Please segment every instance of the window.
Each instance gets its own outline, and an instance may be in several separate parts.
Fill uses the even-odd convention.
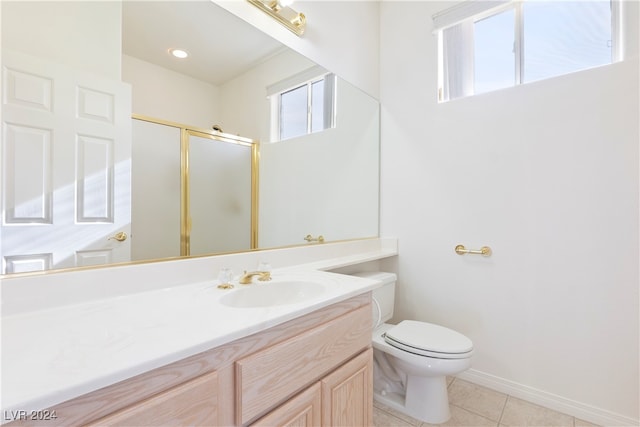
[[[335,75],[325,71],[320,75],[313,75],[319,71],[315,67],[300,74],[273,85],[267,89],[271,102],[271,141],[279,141],[318,132],[335,126]],[[309,79],[309,75],[315,76]]]
[[[474,93],[479,93],[491,91],[515,85],[515,81],[514,34],[514,20],[515,12],[512,8],[481,20],[474,23]]]
[[[439,101],[445,101],[548,78],[611,63],[619,59],[618,4],[617,0],[559,1],[495,1],[467,1],[433,16],[439,42]]]

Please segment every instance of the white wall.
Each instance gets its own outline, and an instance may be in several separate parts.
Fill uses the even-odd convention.
[[[377,98],[379,93],[379,36],[378,31],[379,1],[296,1],[292,6],[296,11],[304,13],[307,19],[306,33],[301,38],[295,35],[272,18],[248,2],[235,0],[212,0],[217,4],[246,21],[325,68]]]
[[[397,268],[399,280],[396,320],[410,318],[438,323],[462,332],[473,340],[476,351],[468,378],[521,395],[596,422],[612,422],[621,425],[638,424],[639,300],[638,197],[639,193],[637,11],[628,27],[630,58],[622,63],[442,104],[436,102],[436,38],[432,33],[430,15],[451,5],[447,2],[382,2],[381,9],[382,196],[381,234],[399,237],[400,257],[386,268]],[[493,257],[459,256],[452,250],[459,243],[475,249],[488,244],[494,251]]]
[[[132,85],[132,110],[134,114],[140,114],[152,117],[210,130],[213,124],[218,124],[220,117],[220,110],[218,98],[218,87],[213,85],[126,55],[122,55],[122,80]]]
[[[121,29],[121,3],[117,1],[91,2],[68,1],[62,2],[2,1],[2,47],[18,51],[104,77],[116,80],[120,79]]]

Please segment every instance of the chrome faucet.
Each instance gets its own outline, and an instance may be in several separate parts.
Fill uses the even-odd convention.
[[[251,284],[254,276],[258,276],[258,281],[267,281],[271,280],[271,271],[258,271],[248,272],[244,271],[246,272],[240,277],[239,282],[241,284]]]

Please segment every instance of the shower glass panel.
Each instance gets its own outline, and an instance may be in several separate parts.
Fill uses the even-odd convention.
[[[233,251],[244,251],[251,248],[252,194],[252,146],[219,141],[198,133],[190,132],[189,139],[189,177],[191,226],[190,255],[197,255]]]
[[[180,128],[139,120],[132,120],[132,198],[131,254],[134,261],[181,256],[180,241],[181,220],[180,203],[181,197]]]

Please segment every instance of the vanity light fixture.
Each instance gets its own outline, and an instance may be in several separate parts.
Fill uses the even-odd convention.
[[[180,59],[184,59],[188,57],[189,56],[188,52],[182,49],[172,48],[167,51],[174,57]]]
[[[304,34],[306,23],[306,18],[304,14],[296,11],[287,5],[291,3],[291,0],[247,0],[252,4],[271,16],[288,29],[300,37]]]

